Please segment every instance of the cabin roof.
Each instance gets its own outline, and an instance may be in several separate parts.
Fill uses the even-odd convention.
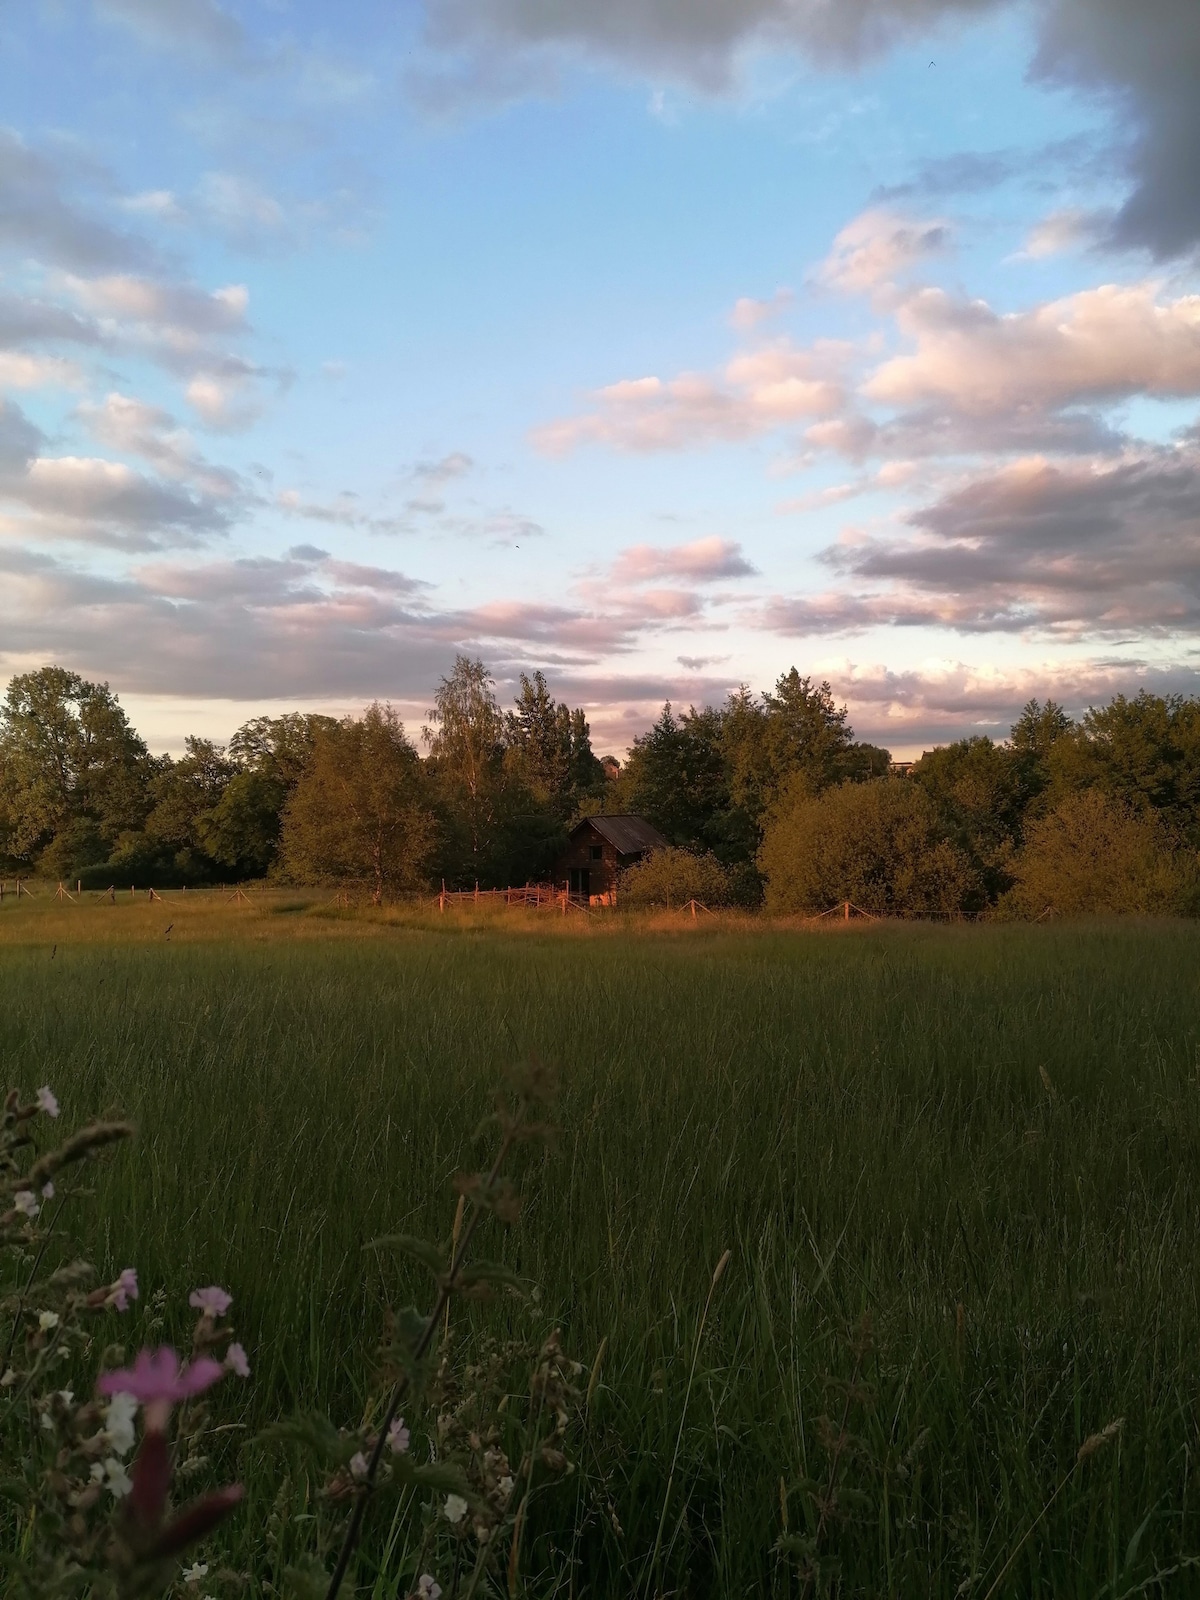
[[[572,831],[572,839],[585,827],[592,827],[615,848],[619,854],[633,854],[667,847],[668,842],[656,828],[642,817],[634,815],[594,815],[581,820]]]

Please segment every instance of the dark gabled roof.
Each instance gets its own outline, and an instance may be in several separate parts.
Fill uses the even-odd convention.
[[[589,826],[595,829],[621,854],[634,854],[668,847],[668,842],[656,828],[643,818],[635,815],[594,815],[582,820],[572,831],[572,837],[583,828]]]

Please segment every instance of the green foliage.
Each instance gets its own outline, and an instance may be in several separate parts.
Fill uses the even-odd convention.
[[[655,851],[622,873],[618,886],[618,904],[630,908],[680,908],[693,899],[710,909],[730,904],[736,898],[732,874],[710,853],[703,854],[677,847]]]
[[[1031,788],[1028,767],[1015,747],[995,745],[989,738],[976,736],[927,752],[913,767],[910,780],[929,795],[948,834],[973,866],[990,900],[1011,885],[1011,857],[1019,844]]]
[[[813,799],[802,777],[793,787],[785,789],[768,822],[758,860],[766,881],[766,900],[768,911],[819,913],[846,899],[876,916],[906,912],[956,914],[970,906],[978,883],[965,854],[946,836],[935,805],[921,786],[903,778],[843,785]]]
[[[11,856],[30,863],[61,834],[52,865],[66,871],[89,862],[72,856],[73,841],[86,839],[83,856],[94,854],[92,838],[111,843],[121,831],[139,826],[147,811],[147,784],[153,769],[148,753],[106,684],[91,683],[61,668],[49,667],[11,679],[0,712],[0,815],[6,835],[3,848]]]
[[[286,805],[280,847],[282,870],[295,881],[351,883],[366,886],[377,904],[388,894],[424,887],[437,836],[427,775],[393,708],[374,703],[359,720],[348,718],[333,728],[318,731],[308,766]]]
[[[1049,911],[1061,915],[1108,913],[1168,914],[1195,907],[1195,858],[1188,862],[1174,852],[1165,822],[1152,811],[1138,810],[1096,788],[1067,794],[1052,811],[1027,826],[1025,845],[1012,866],[1016,885],[1000,904],[1011,913],[1037,916]]]

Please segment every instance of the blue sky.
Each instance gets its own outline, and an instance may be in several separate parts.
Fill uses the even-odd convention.
[[[1002,733],[1029,695],[1054,694],[1074,709],[1136,686],[1195,692],[1200,624],[1200,184],[1192,157],[1199,135],[1200,13],[1186,0],[1155,0],[1133,12],[1119,0],[863,0],[832,9],[816,0],[459,0],[330,6],[260,0],[38,0],[0,19],[0,617],[0,672],[56,661],[111,682],[154,747],[178,749],[187,731],[225,737],[251,714],[300,706],[341,712],[390,698],[415,729],[458,649],[484,656],[506,697],[519,671],[542,666],[559,695],[587,707],[598,747],[623,749],[663,702],[716,701],[739,681],[764,688],[791,665],[831,681],[860,733],[905,754],[966,732]]]

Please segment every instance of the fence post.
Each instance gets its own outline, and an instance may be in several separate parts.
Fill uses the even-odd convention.
[[[849,923],[850,917],[850,902],[847,900],[844,904],[844,920]]]

